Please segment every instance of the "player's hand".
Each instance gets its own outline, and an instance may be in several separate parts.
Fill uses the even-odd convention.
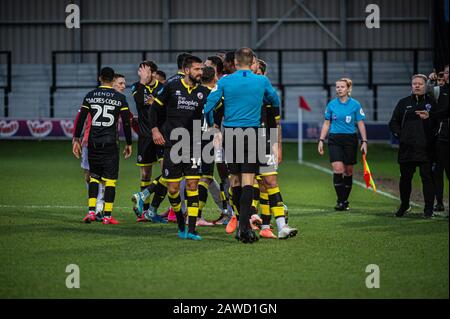
[[[156,127],[152,129],[152,134],[154,143],[158,145],[164,145],[165,143],[165,141],[162,135],[157,127]]]
[[[425,110],[422,110],[414,112],[423,120],[428,119],[429,117],[429,112]]]
[[[319,141],[318,146],[318,152],[320,155],[324,155],[323,141]]]
[[[361,143],[361,147],[360,149],[363,154],[367,154],[367,142],[363,142]]]
[[[74,155],[77,159],[79,159],[81,155],[81,144],[79,139],[78,138],[74,138],[72,141],[73,146],[72,151]]]
[[[146,103],[147,105],[151,105],[153,104],[155,99],[153,95],[150,95],[147,100]]]
[[[131,156],[132,152],[132,145],[126,145],[124,149],[123,155],[124,153],[124,158],[127,159]]]
[[[150,67],[146,65],[144,65],[138,68],[138,74],[140,78],[140,83],[144,85],[145,85],[150,81],[152,73]]]

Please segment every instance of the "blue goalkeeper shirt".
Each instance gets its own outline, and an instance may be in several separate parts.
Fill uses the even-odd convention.
[[[208,96],[204,109],[204,113],[209,125],[213,125],[213,111],[219,105],[223,96],[224,114],[223,126],[228,127],[260,127],[261,121],[261,113],[263,101],[275,107],[279,107],[280,103],[278,95],[267,77],[260,75],[253,74],[250,70],[238,70],[232,74],[221,78],[215,87]]]

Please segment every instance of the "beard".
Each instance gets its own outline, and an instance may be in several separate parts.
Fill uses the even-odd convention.
[[[200,83],[201,77],[198,77],[198,79],[193,77],[190,75],[188,75],[189,78],[192,83],[196,84]]]

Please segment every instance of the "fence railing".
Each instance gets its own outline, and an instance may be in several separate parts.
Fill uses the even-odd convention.
[[[389,52],[400,52],[412,54],[412,59],[401,63],[409,63],[412,67],[412,75],[418,73],[419,65],[419,52],[432,52],[432,48],[381,48],[377,49],[367,48],[337,49],[331,49],[261,49],[256,51],[256,53],[275,53],[277,57],[276,61],[277,77],[277,81],[273,84],[278,87],[281,93],[282,105],[282,118],[284,118],[284,109],[286,87],[305,87],[320,86],[327,91],[327,98],[331,99],[331,88],[334,84],[329,82],[328,72],[330,63],[329,56],[332,52],[349,54],[358,52],[363,53],[367,53],[367,74],[366,81],[355,83],[354,86],[364,86],[371,90],[373,94],[373,120],[378,121],[378,107],[377,103],[378,95],[378,88],[381,86],[399,86],[410,85],[409,79],[405,77],[404,81],[384,83],[379,83],[374,80],[374,53]],[[216,50],[208,49],[196,49],[194,50],[83,50],[79,51],[73,50],[52,51],[52,80],[50,90],[50,117],[54,117],[54,94],[58,89],[73,88],[89,88],[92,86],[78,85],[58,85],[57,76],[57,71],[58,65],[57,60],[58,56],[65,55],[75,55],[94,54],[96,57],[96,64],[97,74],[99,74],[102,67],[103,56],[106,54],[125,54],[127,53],[140,54],[142,60],[146,60],[149,53],[156,54],[172,54],[182,52],[188,52],[193,53],[200,52],[202,53],[209,52],[213,53],[223,49]],[[300,83],[285,83],[283,71],[283,61],[285,53],[317,53],[321,56],[322,66],[322,73],[320,82]]]
[[[11,51],[0,51],[0,55],[5,56],[6,56],[6,71],[5,80],[6,78],[5,84],[0,84],[0,89],[3,89],[4,93],[4,116],[7,117],[9,116],[9,93],[11,92],[12,88],[12,55]]]

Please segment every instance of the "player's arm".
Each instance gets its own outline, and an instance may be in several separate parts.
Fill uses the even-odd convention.
[[[275,108],[279,108],[280,104],[279,96],[271,84],[268,78],[267,77],[263,77],[265,78],[265,83],[264,100],[268,102],[268,104],[270,104]]]
[[[137,109],[141,109],[145,106],[144,99],[144,95],[145,85],[139,82],[135,84],[131,87],[132,93],[136,106]]]
[[[76,158],[80,158],[81,154],[81,143],[80,139],[84,125],[86,119],[90,111],[90,105],[87,103],[85,98],[75,120],[75,126],[72,143],[73,147],[72,151],[74,155]]]
[[[207,121],[209,126],[213,126],[214,124],[214,113],[213,115],[214,109],[216,109],[222,103],[223,91],[223,84],[222,80],[223,79],[219,80],[217,84],[211,91],[207,98],[206,105],[205,103],[204,110],[204,114],[206,121]]]
[[[130,157],[132,152],[132,135],[131,130],[130,111],[126,99],[124,99],[124,101],[120,110],[120,115],[122,122],[123,129],[126,141],[126,145],[125,147],[124,154],[126,159]]]
[[[164,145],[165,143],[164,138],[157,125],[158,124],[158,120],[162,113],[162,108],[164,108],[168,102],[170,97],[170,87],[167,83],[161,90],[156,93],[152,107],[150,107],[150,126],[152,131],[152,135],[154,143],[158,145]]]

